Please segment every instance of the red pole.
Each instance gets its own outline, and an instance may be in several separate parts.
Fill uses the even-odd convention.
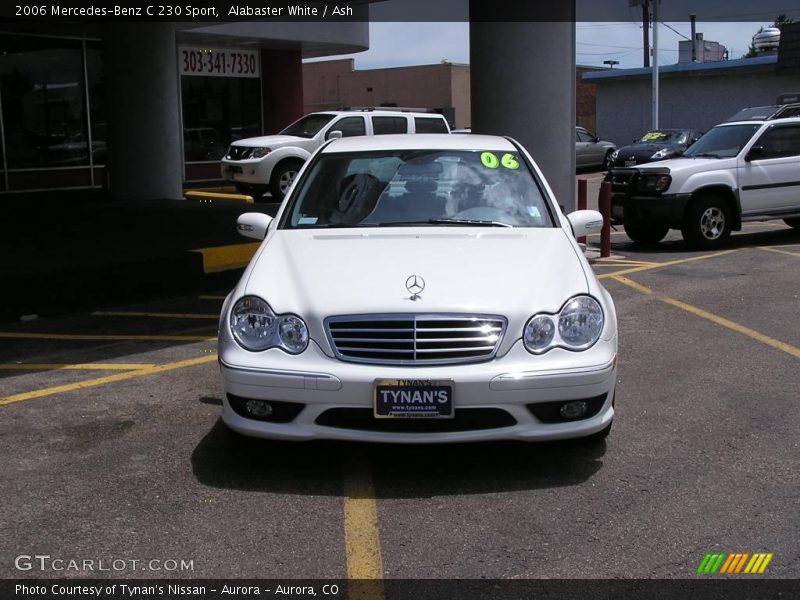
[[[587,193],[588,188],[587,185],[588,181],[584,178],[580,178],[578,181],[578,186],[577,209],[580,210],[585,210],[587,207]],[[586,236],[581,236],[577,238],[577,242],[585,244],[586,242]]]
[[[611,246],[611,182],[605,181],[601,183],[599,198],[599,208],[600,212],[603,217],[603,224],[601,232],[601,257],[606,257],[610,256]]]

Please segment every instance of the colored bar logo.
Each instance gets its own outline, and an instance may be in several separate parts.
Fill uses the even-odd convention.
[[[773,557],[773,553],[732,553],[728,554],[724,553],[706,553],[703,559],[697,568],[696,574],[763,574]]]

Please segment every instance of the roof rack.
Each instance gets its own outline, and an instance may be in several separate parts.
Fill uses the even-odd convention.
[[[381,111],[396,112],[424,113],[441,114],[437,109],[425,108],[400,107],[388,106],[366,107],[343,106],[336,109],[337,111],[354,112],[377,112]]]
[[[800,116],[800,94],[782,94],[777,98],[775,106],[748,107],[739,111],[725,121],[730,122],[746,120],[770,120]]]

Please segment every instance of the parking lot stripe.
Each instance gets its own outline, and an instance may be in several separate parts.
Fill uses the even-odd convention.
[[[708,259],[730,254],[741,250],[737,248],[718,252],[669,261],[662,262],[647,266],[634,267],[611,273],[606,273],[596,276],[600,279],[609,278],[661,268],[678,265],[691,262]]]
[[[187,342],[208,341],[212,341],[216,340],[216,336],[186,335],[130,335],[76,334],[46,333],[10,332],[0,332],[0,338],[13,339],[68,340],[97,341],[183,341]]]
[[[77,363],[73,364],[65,363],[0,363],[0,371],[5,370],[118,370],[127,371],[153,367],[155,363]]]
[[[95,311],[91,313],[94,316],[117,316],[140,317],[162,318],[185,319],[202,319],[215,320],[219,319],[219,314],[176,313],[145,312],[127,311]]]
[[[791,256],[800,257],[800,253],[783,250],[772,247],[764,246],[757,247],[762,250]]]
[[[0,406],[47,396],[94,387],[125,380],[208,363],[217,361],[217,355],[213,354],[196,358],[162,364],[99,378],[81,381],[12,395],[0,398]]]
[[[346,461],[344,468],[344,526],[347,567],[347,576],[351,583],[358,586],[358,590],[351,590],[350,597],[378,599],[383,597],[382,570],[382,561],[377,519],[377,508],[371,474],[368,466],[358,459],[354,458]]]
[[[770,337],[757,331],[679,300],[658,294],[649,288],[620,275],[614,275],[613,279],[642,293],[651,295],[663,302],[746,336],[768,346],[786,353],[796,358],[800,358],[800,349],[792,345]]]

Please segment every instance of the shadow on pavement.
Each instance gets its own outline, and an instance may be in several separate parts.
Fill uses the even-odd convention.
[[[800,231],[788,227],[784,229],[759,231],[734,232],[724,245],[715,250],[722,250],[742,248],[753,246],[775,246],[800,244]],[[699,253],[709,252],[709,250],[698,250],[689,248],[680,237],[673,239],[667,239],[657,244],[645,245],[638,245],[627,239],[612,239],[612,249],[619,251],[629,251],[650,254]],[[618,226],[617,231],[623,231],[622,227]],[[600,241],[592,240],[598,245]]]
[[[583,483],[599,471],[606,448],[605,442],[585,444],[578,441],[542,443],[499,442],[423,445],[373,444],[321,441],[292,443],[243,437],[229,431],[220,419],[197,445],[191,456],[193,473],[200,483],[211,487],[299,495],[342,495],[344,467],[352,461],[365,462],[373,474],[377,498],[408,498],[492,493],[571,486]]]

